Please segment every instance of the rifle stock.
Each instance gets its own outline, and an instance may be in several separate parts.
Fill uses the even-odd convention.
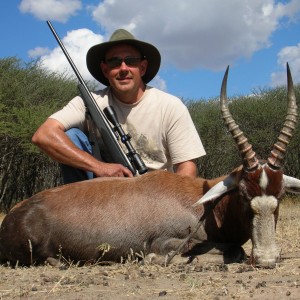
[[[111,126],[92,95],[72,60],[60,39],[52,25],[50,21],[47,21],[47,23],[54,36],[61,48],[79,81],[78,87],[87,110],[99,131],[101,137],[110,157],[106,158],[107,162],[119,163],[125,166],[131,171],[133,175],[137,175],[137,171],[141,174],[147,172],[147,169],[137,153],[134,151],[130,151],[134,148],[129,144],[130,148],[129,158],[126,154],[119,143],[115,132],[113,131]],[[136,156],[138,156],[137,167],[135,166]],[[129,146],[125,144],[126,147]]]

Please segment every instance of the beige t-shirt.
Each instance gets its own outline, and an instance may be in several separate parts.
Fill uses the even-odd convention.
[[[139,154],[149,170],[161,169],[173,171],[173,165],[182,162],[200,157],[206,154],[204,148],[190,116],[187,108],[180,99],[157,89],[147,86],[144,94],[137,104],[125,104],[121,102],[113,96],[109,87],[99,91],[93,94],[97,103],[102,110],[109,105],[113,106],[116,112],[119,121],[125,133],[129,133],[131,137],[130,143]],[[50,116],[63,124],[66,130],[75,127],[82,129],[85,128],[86,117],[84,104],[81,97],[77,96],[70,101],[63,109]]]

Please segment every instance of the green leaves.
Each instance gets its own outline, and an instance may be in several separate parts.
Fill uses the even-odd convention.
[[[53,186],[59,182],[60,178],[60,171],[58,165],[52,162],[31,143],[31,138],[36,130],[48,116],[59,109],[72,98],[78,94],[77,86],[77,82],[66,77],[52,73],[47,73],[34,62],[25,64],[20,60],[15,57],[8,57],[10,58],[0,59],[0,208],[7,210],[13,203],[31,195],[41,189]],[[45,170],[51,170],[50,173]]]
[[[61,180],[59,165],[52,161],[31,144],[31,138],[35,131],[45,120],[48,116],[62,107],[72,98],[78,94],[77,82],[65,76],[46,72],[34,61],[26,64],[16,57],[0,58],[0,210],[7,210],[15,203],[41,190],[60,184]],[[253,150],[263,159],[267,158],[283,124],[287,106],[286,87],[262,91],[250,97],[236,97],[229,100],[229,106],[233,117],[253,146]],[[236,146],[231,136],[226,130],[221,117],[219,99],[202,99],[197,101],[185,101],[204,145],[207,155],[198,160],[199,173],[202,177],[211,178],[226,174],[242,163]],[[285,161],[286,174],[300,178],[300,119],[296,131],[288,148]],[[299,98],[300,87],[295,86],[297,100]]]
[[[252,145],[254,150],[259,158],[263,159],[267,159],[273,145],[276,141],[283,124],[287,110],[287,91],[285,87],[268,90],[264,90],[249,97],[238,97],[229,99],[229,105],[231,114]],[[199,174],[206,178],[211,178],[226,174],[241,163],[241,159],[236,146],[231,136],[226,130],[221,118],[220,107],[218,99],[198,102],[186,102],[187,105],[203,143],[207,153],[205,157],[199,159]],[[285,162],[285,172],[291,176],[300,177],[300,117],[299,119],[296,130],[287,151]],[[298,99],[300,90],[299,85],[295,87],[297,100]]]
[[[0,136],[8,136],[12,138],[20,140],[22,147],[31,152],[35,149],[31,144],[31,137],[35,131],[47,117],[60,108],[68,101],[77,94],[77,84],[74,80],[70,80],[65,77],[56,75],[55,73],[47,73],[43,70],[34,62],[27,64],[22,63],[19,59],[12,57],[0,60]]]

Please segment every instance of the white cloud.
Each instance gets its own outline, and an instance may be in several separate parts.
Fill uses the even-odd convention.
[[[281,49],[277,56],[278,56],[278,61],[277,59],[278,64],[282,70],[272,73],[271,76],[272,86],[285,85],[286,83],[286,63],[288,62],[290,67],[293,78],[294,83],[298,83],[300,80],[300,43],[297,44],[299,45],[286,47],[282,49]]]
[[[86,54],[89,48],[94,45],[103,42],[103,37],[94,33],[88,29],[81,29],[68,32],[66,36],[62,40],[65,47],[70,56],[81,75],[86,81],[93,80],[92,76],[89,72],[86,66]],[[58,46],[47,54],[40,57],[39,62],[43,68],[47,69],[53,72],[62,73],[74,76],[74,72],[71,67],[67,59],[63,53],[60,47]]]
[[[224,1],[216,0],[171,0],[155,0],[151,1],[129,0],[123,0],[121,6],[119,1],[104,0],[92,11],[93,19],[106,29],[109,34],[117,28],[121,27],[130,31],[138,38],[152,43],[158,47],[162,54],[163,63],[170,63],[181,69],[202,68],[208,68],[214,70],[223,70],[226,65],[231,65],[240,58],[251,58],[254,52],[270,46],[272,33],[281,26],[283,21],[288,22],[293,20],[300,12],[300,0],[292,0],[287,3],[279,3],[273,0],[228,0]]]
[[[81,9],[81,0],[22,0],[19,6],[20,11],[23,13],[29,13],[33,15],[37,18],[41,20],[47,20],[49,19],[54,21],[65,22],[72,16],[76,14],[77,11]]]
[[[228,0],[224,1],[216,0],[171,0],[154,0],[150,1],[128,0],[117,1],[113,0],[103,0],[96,6],[86,5],[87,10],[91,13],[93,18],[105,32],[105,37],[98,35],[86,29],[72,31],[62,40],[83,76],[88,80],[92,78],[86,67],[85,60],[87,51],[90,46],[107,40],[111,33],[118,28],[124,28],[132,32],[137,38],[150,42],[157,46],[162,55],[162,65],[171,64],[180,70],[189,70],[199,68],[205,68],[218,71],[224,70],[227,65],[233,65],[241,58],[250,59],[255,52],[271,46],[273,33],[282,26],[288,26],[290,22],[294,22],[300,13],[300,0],[295,0],[278,2],[274,0]],[[41,19],[47,19],[65,21],[72,15],[81,8],[81,0],[21,0],[20,10],[25,13],[30,13]],[[53,71],[73,73],[59,46],[48,53],[42,48],[35,48],[28,53],[32,57],[40,56],[44,66]],[[292,47],[285,47],[278,55],[278,62],[282,67],[288,60],[295,78],[299,78],[300,66],[299,59],[299,45]],[[272,74],[272,85],[284,84],[286,80],[285,65],[284,71]],[[167,91],[165,81],[158,76],[150,84]],[[298,56],[291,54],[297,52]]]
[[[150,86],[155,87],[163,91],[167,91],[167,86],[165,81],[166,80],[162,79],[158,74],[152,81],[148,83]]]
[[[41,47],[37,47],[33,49],[28,51],[28,56],[31,58],[38,58],[42,56],[47,54],[50,51],[49,48]]]

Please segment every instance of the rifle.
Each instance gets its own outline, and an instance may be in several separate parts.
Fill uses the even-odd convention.
[[[125,134],[120,124],[113,108],[114,107],[109,106],[104,109],[105,115],[101,110],[88,88],[79,72],[56,32],[49,20],[47,23],[54,36],[66,57],[79,81],[78,87],[87,110],[98,129],[103,142],[107,150],[108,157],[106,157],[106,162],[120,163],[129,169],[135,177],[137,173],[142,174],[147,173],[147,168],[139,155],[130,143],[131,138],[129,134]],[[128,153],[125,153],[118,141],[119,135],[122,143],[126,146]],[[96,152],[100,153],[100,142],[94,145],[98,148]],[[114,127],[109,124],[108,120],[112,123]]]

